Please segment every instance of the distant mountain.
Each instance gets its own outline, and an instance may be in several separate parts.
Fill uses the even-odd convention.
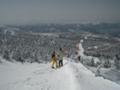
[[[0,25],[0,33],[2,29],[3,30],[9,29],[9,31],[12,30],[18,30],[24,32],[43,32],[41,33],[45,32],[49,33],[50,32],[84,32],[84,31],[100,34],[106,34],[117,37],[120,37],[120,23],[107,23],[93,24],[89,23],[91,24],[44,24],[28,25],[18,25],[20,26],[16,25],[17,26],[13,25],[15,26],[7,25]]]

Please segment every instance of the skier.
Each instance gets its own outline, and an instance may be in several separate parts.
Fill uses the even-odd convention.
[[[52,68],[57,68],[57,59],[55,50],[52,54],[51,60],[52,64]]]
[[[59,48],[58,54],[59,66],[59,67],[63,66],[63,52],[62,48]]]

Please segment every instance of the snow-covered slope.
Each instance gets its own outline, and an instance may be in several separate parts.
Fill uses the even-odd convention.
[[[24,63],[26,64],[12,63],[2,63],[0,66],[0,90],[120,90],[120,86],[115,83],[108,80],[104,79],[101,77],[95,77],[95,75],[90,71],[84,67],[81,63],[77,63],[68,61],[66,61],[63,67],[58,69],[51,69],[50,64],[38,64],[36,63],[32,64]]]
[[[70,65],[75,77],[76,77],[81,89],[82,90],[119,90],[120,88],[120,86],[115,83],[101,77],[96,77],[95,74],[94,74],[85,67],[80,63],[71,63]]]

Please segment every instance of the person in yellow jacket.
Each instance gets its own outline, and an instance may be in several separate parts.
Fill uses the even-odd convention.
[[[57,59],[55,51],[52,53],[51,61],[52,63],[52,68],[57,68]]]

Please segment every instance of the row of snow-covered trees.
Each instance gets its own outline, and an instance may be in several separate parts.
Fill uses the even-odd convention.
[[[7,60],[12,61],[17,60],[15,61],[26,62],[37,62],[50,61],[51,55],[51,53],[55,50],[57,51],[60,47],[65,48],[63,49],[70,53],[68,53],[69,56],[74,55],[76,50],[75,47],[76,44],[78,40],[73,40],[68,38],[60,37],[52,36],[39,34],[27,33],[23,32],[21,33],[17,33],[14,35],[9,35],[1,34],[0,37],[0,55],[4,57]],[[111,66],[113,63],[113,61],[112,60],[114,60],[114,65],[115,65],[117,69],[120,69],[120,60],[119,56],[115,58],[111,60],[108,58],[110,57],[103,58],[104,56],[100,59],[105,61],[102,63],[104,64],[103,66],[107,68],[111,67]],[[88,65],[92,66],[96,66],[100,64],[98,61],[97,65],[93,57],[88,64]],[[99,55],[98,57],[100,57]]]
[[[112,58],[112,59],[108,57],[104,57],[102,56],[98,58],[99,57],[87,56],[87,58],[85,58],[81,59],[81,62],[86,65],[94,67],[99,67],[100,66],[105,68],[109,68],[114,67],[117,69],[120,69],[120,57],[117,55]]]
[[[0,52],[1,56],[2,56],[6,59],[10,61],[16,60],[17,61],[24,62],[28,61],[26,62],[36,62],[34,61],[38,62],[49,61],[51,57],[51,54],[55,49],[56,51],[61,47],[69,51],[70,55],[74,50],[71,49],[74,49],[74,41],[70,40],[62,39],[58,37],[43,35],[35,35],[31,33],[19,33],[15,35],[14,36],[8,35],[7,36],[3,35],[0,38]]]

